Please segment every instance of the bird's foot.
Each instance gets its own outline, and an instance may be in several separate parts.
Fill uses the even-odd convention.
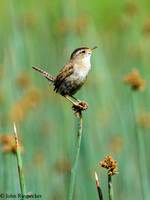
[[[71,95],[69,96],[74,99],[78,102],[80,102],[82,101],[78,99]]]
[[[78,102],[74,102],[72,107],[72,111],[73,109],[75,111],[75,115],[77,116],[82,113],[80,112],[83,111],[87,109],[88,108],[88,104],[86,102],[82,101],[79,100]]]
[[[78,99],[76,99],[79,104],[83,102],[85,103],[87,103]]]

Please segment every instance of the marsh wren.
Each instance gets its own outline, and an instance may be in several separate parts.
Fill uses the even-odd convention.
[[[76,106],[77,104],[68,97],[69,96],[76,100],[76,101],[80,102],[82,102],[73,96],[82,86],[84,84],[89,72],[91,68],[90,59],[92,51],[93,50],[98,47],[89,48],[87,47],[82,47],[80,48],[75,49],[71,55],[70,60],[61,70],[55,78],[45,71],[42,70],[36,67],[32,66],[32,68],[36,70],[46,77],[51,84],[54,85],[54,91],[58,92],[60,94],[70,101],[72,104]]]

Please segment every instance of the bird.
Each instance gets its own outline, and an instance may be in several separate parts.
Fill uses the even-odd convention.
[[[54,87],[54,91],[57,93],[58,93],[67,99],[75,106],[77,106],[77,103],[73,101],[73,100],[68,97],[70,97],[77,101],[77,102],[81,102],[81,101],[73,96],[77,91],[79,91],[85,82],[89,73],[91,66],[90,60],[92,51],[98,47],[96,46],[91,48],[85,47],[81,47],[74,50],[71,55],[70,58],[69,62],[62,68],[56,77],[54,77],[45,71],[41,69],[34,66],[32,66],[32,68],[42,74]]]

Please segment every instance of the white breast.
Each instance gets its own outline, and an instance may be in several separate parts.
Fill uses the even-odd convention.
[[[79,75],[77,76],[81,76],[83,79],[87,79],[86,78],[91,68],[90,57],[92,56],[90,55],[87,56],[83,59],[79,61],[81,62],[77,62],[74,66],[74,68],[77,73],[75,73]]]

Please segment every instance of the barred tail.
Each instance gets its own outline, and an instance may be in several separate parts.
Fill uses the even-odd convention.
[[[32,67],[32,68],[39,72],[44,76],[47,77],[45,78],[49,80],[47,81],[50,81],[53,85],[55,81],[55,78],[45,71],[33,66]]]

